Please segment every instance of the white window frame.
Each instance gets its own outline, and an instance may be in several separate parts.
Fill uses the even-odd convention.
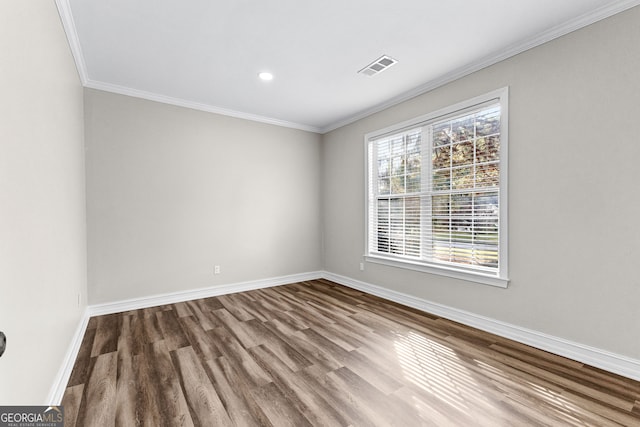
[[[368,262],[455,278],[498,287],[506,288],[509,282],[508,275],[508,123],[508,86],[421,116],[366,134],[364,138],[365,172],[365,252],[364,259]],[[435,263],[375,252],[369,247],[370,241],[370,228],[373,224],[374,210],[372,200],[372,191],[371,186],[378,184],[371,181],[371,172],[370,143],[385,136],[390,136],[424,126],[453,115],[462,114],[467,110],[472,110],[490,102],[499,103],[501,109],[499,158],[500,162],[499,195],[498,272],[488,272],[462,266]],[[423,146],[426,139],[423,134]],[[430,153],[430,135],[428,145]]]

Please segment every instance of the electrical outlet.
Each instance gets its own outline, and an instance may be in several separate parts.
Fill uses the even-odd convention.
[[[214,274],[220,274],[220,267],[221,266],[218,265],[214,266]]]
[[[360,264],[360,271],[364,271],[364,264],[362,261]]]

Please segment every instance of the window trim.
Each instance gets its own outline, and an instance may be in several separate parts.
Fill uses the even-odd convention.
[[[509,282],[508,275],[508,129],[508,100],[509,88],[505,87],[490,92],[420,116],[368,133],[364,136],[365,186],[364,203],[365,221],[365,250],[363,258],[367,262],[450,277],[503,288],[507,288]],[[495,274],[487,273],[477,270],[467,269],[462,266],[454,266],[407,259],[390,255],[371,252],[369,246],[369,235],[373,212],[370,209],[370,173],[369,144],[374,140],[419,127],[454,114],[464,114],[465,110],[472,110],[483,104],[497,101],[501,108],[500,153],[500,179],[499,184],[500,194],[499,258],[499,271]]]

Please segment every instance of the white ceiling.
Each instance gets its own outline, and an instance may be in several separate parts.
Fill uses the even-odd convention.
[[[84,86],[318,132],[325,132],[505,58],[638,4],[640,0],[393,0],[108,0],[56,0]],[[397,59],[399,63],[372,78],[356,72],[384,54]],[[265,69],[275,74],[271,82],[260,81],[256,75]]]

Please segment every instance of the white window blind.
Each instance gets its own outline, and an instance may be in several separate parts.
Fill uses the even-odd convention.
[[[505,99],[494,97],[483,102],[476,99],[439,114],[388,132],[367,138],[368,164],[368,232],[367,255],[371,261],[388,260],[399,266],[420,267],[500,279],[496,284],[506,285],[506,228],[506,193],[506,175]]]

